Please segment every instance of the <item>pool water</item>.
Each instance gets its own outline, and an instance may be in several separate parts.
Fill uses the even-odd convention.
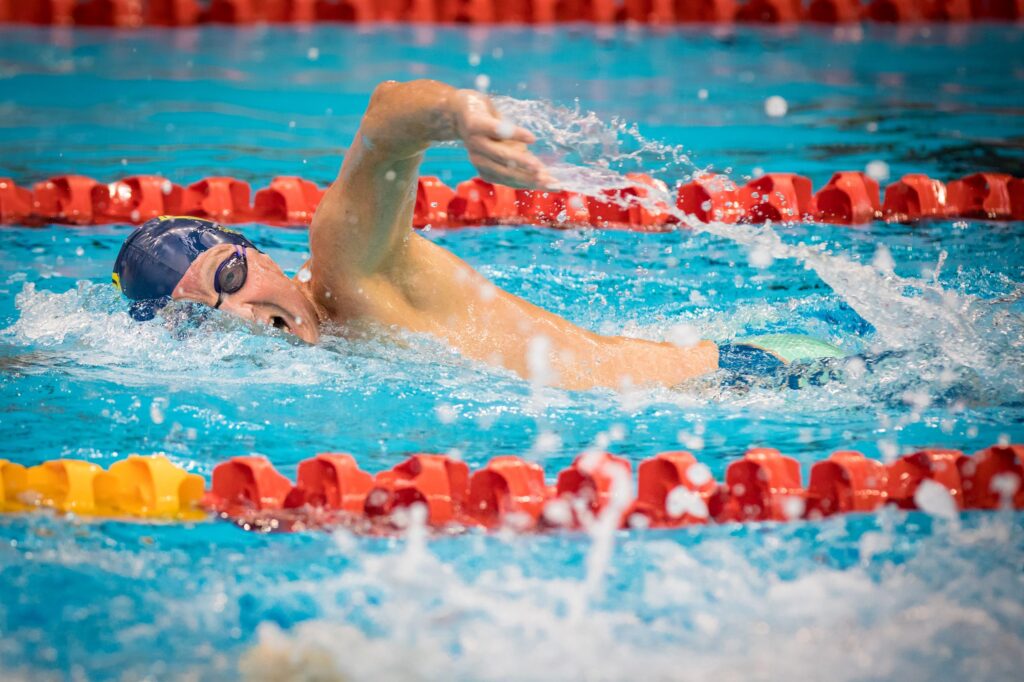
[[[800,331],[872,360],[848,366],[842,380],[798,391],[723,388],[712,380],[681,389],[569,392],[535,387],[511,374],[465,360],[425,338],[394,343],[333,337],[312,348],[213,314],[196,322],[172,310],[169,321],[134,324],[108,277],[127,225],[0,229],[0,372],[2,457],[26,464],[70,456],[107,465],[131,453],[161,453],[207,478],[214,464],[235,454],[262,453],[292,478],[298,462],[320,451],[349,451],[370,472],[388,468],[413,452],[449,452],[476,467],[498,454],[528,454],[552,476],[582,450],[597,444],[637,462],[661,450],[690,448],[720,479],[728,462],[750,446],[774,446],[808,466],[834,450],[853,448],[886,460],[917,446],[940,445],[972,451],[999,441],[1024,441],[1024,242],[1024,225],[970,220],[913,225],[728,227],[650,234],[505,226],[425,233],[473,264],[496,284],[594,330],[668,340],[694,332],[719,341],[756,333]],[[956,520],[890,511],[812,523],[731,525],[662,532],[467,535],[448,538],[357,538],[345,533],[251,534],[221,522],[182,527],[34,516],[0,517],[0,675],[10,679],[254,679],[515,679],[763,679],[832,677],[838,679],[1007,679],[1024,664],[1024,514],[966,513]],[[1024,49],[1015,27],[975,25],[952,27],[706,31],[336,28],[111,32],[100,30],[0,30],[0,174],[24,184],[71,171],[104,179],[155,172],[180,183],[224,173],[264,186],[273,175],[298,174],[325,184],[332,178],[376,81],[428,77],[590,111],[620,133],[621,149],[598,149],[617,171],[644,169],[672,184],[701,167],[743,178],[760,170],[804,172],[820,186],[832,172],[884,160],[892,177],[919,171],[946,178],[978,169],[1018,173],[1024,160]],[[309,254],[305,231],[250,226],[245,233],[292,274]],[[432,151],[423,169],[453,184],[473,174],[460,149]],[[786,116],[767,116],[765,99],[785,98]]]

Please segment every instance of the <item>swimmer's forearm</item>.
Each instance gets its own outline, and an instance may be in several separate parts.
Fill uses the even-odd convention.
[[[457,90],[451,86],[434,80],[417,80],[403,83],[391,81],[384,82],[376,87],[361,125],[362,142],[367,151],[402,158],[416,155],[426,150],[431,143],[459,139],[456,118],[455,102]]]

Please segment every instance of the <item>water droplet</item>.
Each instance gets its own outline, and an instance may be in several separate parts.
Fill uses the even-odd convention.
[[[893,273],[895,266],[894,260],[888,247],[883,244],[879,244],[876,249],[872,262],[873,266],[882,273],[889,274]]]
[[[480,74],[476,76],[474,83],[477,90],[481,92],[487,92],[490,85],[490,77],[485,74]]]
[[[310,47],[307,52],[307,58],[311,61],[315,61],[319,59],[320,53],[319,49],[316,47]]]
[[[457,411],[450,405],[446,403],[442,403],[435,407],[435,412],[439,421],[443,424],[451,424],[457,419]]]
[[[914,502],[919,509],[933,516],[951,520],[956,518],[958,514],[956,504],[949,492],[944,486],[930,479],[923,479],[918,486],[914,494]]]
[[[866,174],[871,178],[879,182],[886,182],[890,177],[890,170],[889,166],[885,161],[879,160],[873,160],[868,163],[865,168]]]
[[[681,323],[672,326],[669,330],[668,335],[668,340],[673,344],[682,348],[690,348],[696,345],[700,342],[701,338],[699,331],[695,326],[685,323]]]
[[[688,480],[695,486],[700,487],[712,480],[712,475],[710,469],[705,465],[701,463],[697,463],[688,467],[686,473]]]
[[[305,283],[310,281],[312,276],[311,272],[308,268],[304,267],[298,271],[297,275],[297,279],[301,282]]]

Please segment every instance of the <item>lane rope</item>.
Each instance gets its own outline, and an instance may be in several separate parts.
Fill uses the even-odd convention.
[[[30,467],[0,459],[0,512],[17,513],[46,509],[86,516],[193,522],[220,516],[248,530],[288,531],[345,526],[366,534],[401,531],[413,505],[423,505],[429,526],[450,531],[472,528],[530,531],[583,527],[609,507],[633,473],[629,460],[603,451],[586,451],[549,483],[540,464],[517,456],[497,456],[473,472],[465,462],[440,454],[416,454],[375,476],[362,470],[349,453],[322,453],[299,463],[295,483],[277,471],[267,457],[252,455],[234,457],[215,466],[208,488],[203,477],[186,471],[162,455],[133,455],[104,469],[93,462],[67,459],[52,460]],[[920,449],[885,464],[855,451],[838,451],[812,465],[805,485],[798,460],[770,448],[751,448],[727,466],[724,481],[715,481],[707,467],[686,451],[661,452],[639,463],[627,505],[611,506],[622,528],[668,528],[707,523],[814,520],[838,514],[874,511],[885,505],[930,511],[936,495],[948,496],[951,510],[1024,509],[1024,445],[992,445],[972,455],[946,448]]]
[[[701,174],[675,188],[675,208],[704,222],[864,224],[876,220],[909,223],[932,219],[1024,220],[1024,179],[1001,173],[974,173],[945,183],[922,174],[908,174],[887,186],[882,196],[878,182],[861,171],[840,171],[815,193],[809,178],[793,173],[767,173],[740,186],[723,175]],[[253,194],[249,182],[226,176],[206,177],[183,187],[157,175],[135,175],[104,184],[84,175],[58,175],[27,188],[0,176],[0,224],[12,225],[141,223],[159,215],[194,215],[227,224],[257,222],[275,226],[307,227],[325,190],[307,179],[281,175]],[[474,178],[460,183],[453,189],[431,175],[419,178],[413,222],[414,228],[455,228],[496,224],[523,224],[557,227],[585,226],[642,231],[669,231],[681,225],[654,196],[672,196],[666,184],[645,174],[630,173],[630,187],[606,190],[592,196],[559,191],[519,190]]]
[[[728,23],[792,24],[798,22],[845,24],[866,21],[882,23],[996,21],[1016,21],[1024,18],[1024,0],[624,0],[400,0],[169,0],[0,0],[0,22],[66,26],[105,26],[127,28],[150,26],[182,27],[203,24],[250,25],[260,23],[311,23],[315,22],[384,23],[511,24],[544,25],[567,22],[589,22],[600,25],[627,23],[666,26],[693,23]]]

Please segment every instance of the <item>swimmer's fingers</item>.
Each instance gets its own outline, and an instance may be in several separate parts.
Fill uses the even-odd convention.
[[[523,189],[545,188],[553,184],[553,179],[549,177],[543,168],[529,168],[508,163],[495,161],[485,156],[471,156],[471,160],[479,172],[482,179],[492,183]]]
[[[500,141],[511,141],[529,144],[536,142],[536,137],[524,128],[515,125],[507,121],[492,117],[481,124],[481,133],[493,140]]]
[[[489,162],[489,169],[496,171],[500,168],[500,173],[511,182],[501,182],[523,188],[552,187],[554,182],[543,163],[527,149],[523,143],[500,142],[478,138],[469,146],[471,159],[479,169],[481,159]]]

